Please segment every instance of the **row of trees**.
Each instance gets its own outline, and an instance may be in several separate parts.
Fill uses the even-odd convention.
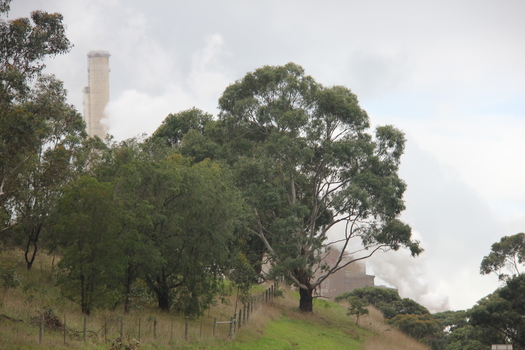
[[[173,308],[188,314],[200,313],[221,289],[223,277],[245,290],[259,274],[264,261],[272,267],[268,277],[283,275],[300,290],[300,310],[312,312],[313,292],[328,276],[354,261],[364,259],[379,251],[396,250],[406,247],[414,257],[422,251],[419,242],[412,240],[410,227],[397,218],[404,209],[403,194],[407,185],[398,177],[398,169],[405,142],[404,134],[392,126],[381,126],[370,132],[369,118],[350,89],[340,86],[326,87],[318,83],[296,64],[261,67],[228,87],[219,100],[220,114],[214,117],[195,108],[168,116],[150,138],[117,142],[86,138],[83,119],[66,101],[66,92],[59,80],[42,74],[44,58],[67,52],[72,47],[66,37],[61,15],[34,11],[31,17],[0,22],[1,48],[0,104],[0,212],[2,239],[7,243],[23,247],[28,270],[32,265],[39,249],[44,248],[60,256],[58,280],[66,296],[80,303],[83,312],[89,313],[93,307],[115,305],[121,301],[128,310],[134,283],[142,280],[155,295],[162,310]],[[344,255],[352,246],[354,259],[343,263],[342,254],[334,266],[328,266],[321,263],[330,245],[338,243]],[[340,230],[336,242],[327,241],[329,230]],[[0,0],[0,11],[8,13],[10,0]]]
[[[493,244],[490,254],[483,258],[480,269],[481,274],[495,273],[504,284],[491,294],[480,300],[470,310],[446,311],[430,315],[426,308],[409,299],[401,299],[396,290],[367,287],[337,296],[335,301],[346,300],[350,303],[349,314],[359,316],[367,313],[366,306],[373,305],[382,312],[388,323],[393,325],[405,333],[428,345],[435,350],[490,350],[492,344],[512,344],[514,349],[525,349],[525,325],[524,321],[525,313],[525,278],[520,269],[525,262],[525,233],[519,233],[512,236],[505,236],[500,241]]]

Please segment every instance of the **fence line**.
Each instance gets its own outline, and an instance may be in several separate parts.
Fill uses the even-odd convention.
[[[44,344],[46,336],[53,333],[58,334],[62,333],[64,345],[69,341],[96,342],[120,342],[133,349],[133,344],[138,348],[138,344],[145,341],[162,342],[191,341],[189,339],[202,338],[203,328],[213,337],[218,337],[218,328],[228,324],[227,339],[233,339],[236,332],[248,323],[255,310],[264,305],[273,303],[279,284],[283,279],[279,278],[266,290],[253,296],[249,302],[243,304],[241,308],[226,321],[219,320],[215,316],[212,322],[205,322],[205,317],[195,318],[181,316],[177,317],[156,317],[132,316],[100,317],[91,317],[84,315],[80,322],[64,317],[62,322],[56,315],[41,313],[37,319],[33,317],[30,323],[37,324],[39,328],[38,337],[39,344]],[[181,321],[176,323],[177,318]],[[77,331],[80,327],[82,331]],[[146,323],[143,323],[145,317]]]

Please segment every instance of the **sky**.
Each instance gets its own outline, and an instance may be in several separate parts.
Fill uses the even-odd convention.
[[[107,108],[111,134],[119,140],[153,132],[167,115],[194,107],[217,115],[217,101],[226,87],[249,72],[265,65],[299,64],[318,82],[326,86],[345,85],[358,96],[361,107],[368,112],[373,126],[391,124],[405,132],[408,141],[399,173],[408,186],[405,196],[407,208],[401,218],[412,226],[414,236],[421,241],[426,252],[413,259],[406,250],[377,254],[367,262],[369,273],[376,275],[376,283],[398,287],[401,296],[414,299],[433,311],[467,309],[500,286],[495,275],[481,276],[478,272],[482,257],[490,253],[491,245],[503,237],[525,231],[525,23],[525,0],[443,0],[439,1],[399,0],[274,0],[258,1],[224,0],[161,1],[115,0],[13,0],[9,19],[25,16],[37,9],[64,14],[68,37],[75,46],[70,53],[47,61],[46,72],[55,74],[69,91],[69,102],[82,112],[82,88],[87,85],[87,53],[92,50],[110,51],[110,103]]]

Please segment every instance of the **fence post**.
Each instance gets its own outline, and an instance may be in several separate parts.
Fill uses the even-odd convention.
[[[236,318],[232,317],[230,319],[230,331],[229,338],[230,340],[233,339],[234,327],[235,327],[234,325],[235,319]]]
[[[140,343],[141,339],[141,319],[139,316],[138,321],[138,340]]]
[[[238,326],[237,326],[239,330],[242,326],[243,310],[241,307],[239,310],[239,317]]]
[[[185,325],[185,341],[188,341],[188,337],[189,325],[189,318],[187,315],[185,319],[186,320]]]
[[[83,342],[86,342],[87,324],[87,315],[84,315],[83,328]]]
[[[217,319],[218,318],[214,318],[213,331],[213,336],[217,335],[216,334],[217,320]]]
[[[155,341],[157,338],[157,320],[156,317],[153,321],[153,325],[154,337]]]
[[[39,344],[42,344],[43,340],[44,326],[44,314],[41,314],[40,321],[39,338]]]
[[[173,342],[173,333],[174,323],[174,319],[172,316],[171,321],[170,337],[171,342],[172,340]]]
[[[123,341],[124,337],[124,316],[121,316],[120,334],[120,336]]]

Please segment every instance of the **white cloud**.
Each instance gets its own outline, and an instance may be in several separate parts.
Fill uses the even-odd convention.
[[[205,39],[205,47],[192,55],[192,63],[191,70],[188,77],[188,84],[191,90],[195,92],[199,99],[204,102],[216,99],[220,96],[226,87],[232,82],[232,78],[228,73],[222,62],[223,57],[229,55],[225,50],[225,42],[220,34],[216,33]]]
[[[173,113],[193,107],[192,99],[181,87],[172,85],[167,88],[163,94],[159,96],[155,96],[133,90],[126,90],[115,100],[111,101],[107,107],[106,112],[110,119],[110,133],[118,140],[129,138],[146,133],[150,135],[155,131],[169,113]]]
[[[488,201],[493,203],[494,209],[499,211],[500,215],[507,217],[506,208],[497,206],[510,202],[522,202],[525,197],[525,182],[523,182],[523,174],[525,170],[525,164],[522,160],[525,153],[525,119],[516,116],[506,115],[466,115],[459,112],[460,108],[454,106],[449,108],[444,106],[437,112],[439,117],[423,121],[411,121],[407,126],[408,131],[414,138],[423,150],[437,157],[440,163],[455,169],[464,183],[474,189]]]

